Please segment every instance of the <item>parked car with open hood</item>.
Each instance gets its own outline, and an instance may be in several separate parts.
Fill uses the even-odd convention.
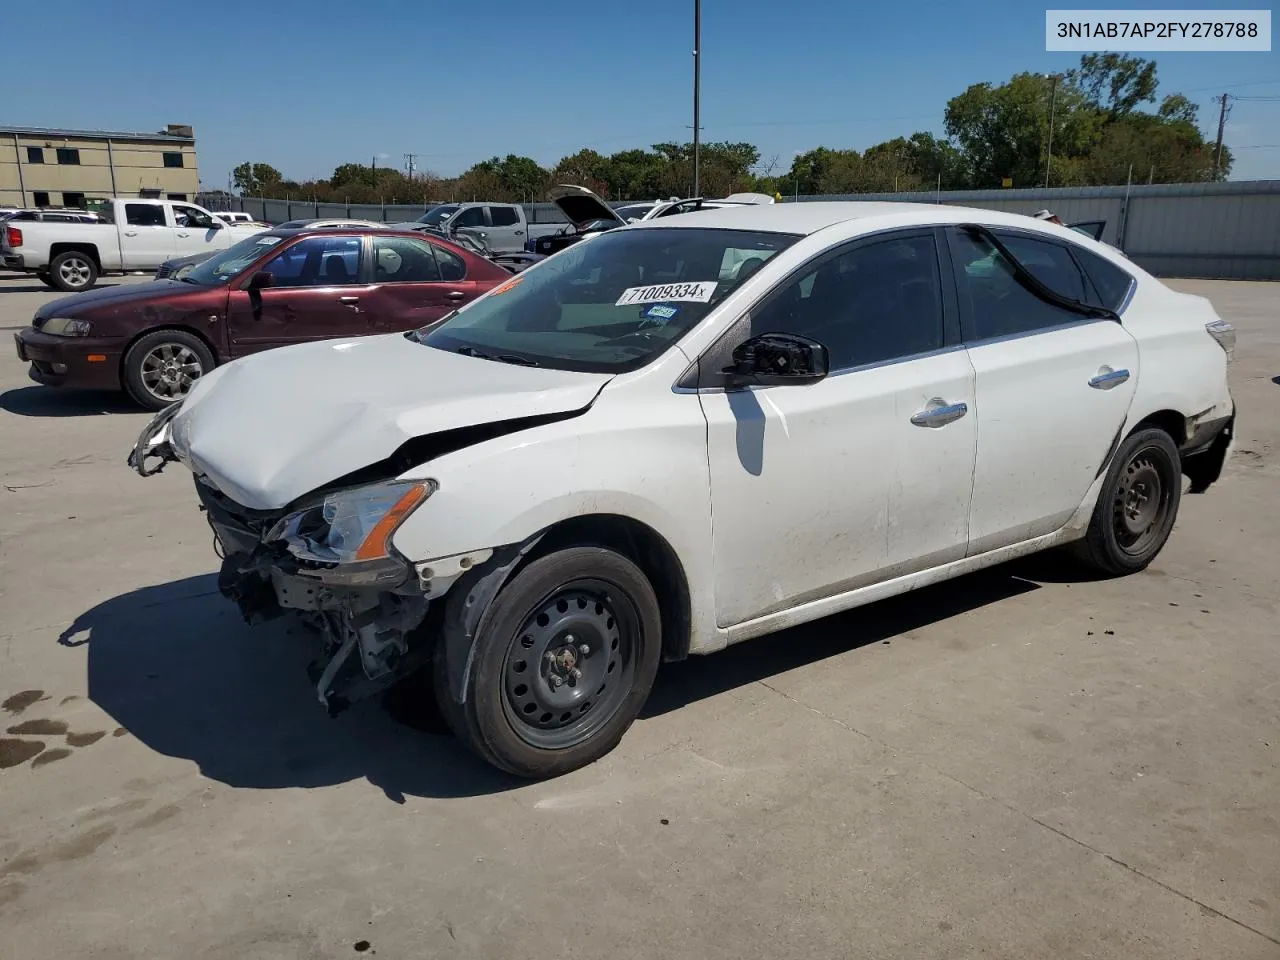
[[[358,230],[273,230],[250,237],[194,267],[183,279],[117,286],[75,295],[41,306],[30,325],[16,334],[16,348],[32,379],[45,385],[123,389],[141,405],[156,410],[183,398],[198,379],[229,360],[287,344],[401,331],[432,323],[511,276],[509,272],[441,238],[362,228]]]
[[[570,223],[551,234],[531,239],[526,246],[528,252],[546,256],[572,245],[585,237],[634,222],[639,222],[702,210],[745,205],[773,204],[773,198],[763,194],[737,194],[722,200],[699,198],[674,199],[652,203],[631,204],[615,209],[588,188],[570,184],[561,184],[548,190],[548,199],[557,205]]]
[[[614,229],[544,261],[434,326],[404,335],[309,343],[217,368],[146,428],[128,459],[145,474],[175,459],[189,469],[224,558],[218,586],[251,619],[292,612],[314,627],[326,661],[315,691],[333,709],[424,668],[450,726],[480,757],[519,776],[550,777],[595,760],[615,746],[644,704],[661,661],[699,654],[1052,546],[1069,545],[1093,568],[1111,576],[1144,569],[1171,535],[1186,475],[1195,493],[1215,482],[1230,448],[1235,414],[1226,374],[1234,333],[1205,299],[1176,292],[1100,243],[1022,216],[974,209],[895,203],[810,203],[708,210]]]
[[[0,231],[0,264],[5,269],[30,273],[52,288],[68,292],[88,291],[102,274],[155,269],[170,257],[223,249],[262,229],[254,224],[226,224],[201,207],[178,201],[118,198],[106,202],[98,212],[103,222],[51,222],[17,223],[6,221]]]
[[[559,224],[538,224],[529,222],[521,204],[479,202],[466,202],[436,205],[410,224],[396,225],[430,229],[450,238],[464,232],[481,234],[491,250],[499,254],[525,251],[527,240],[559,230]]]

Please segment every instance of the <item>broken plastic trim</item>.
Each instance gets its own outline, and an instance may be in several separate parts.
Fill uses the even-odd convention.
[[[972,223],[963,223],[958,225],[960,229],[979,236],[993,247],[1011,266],[1018,281],[1027,289],[1039,298],[1064,309],[1089,317],[1120,321],[1120,315],[1109,308],[1085,303],[1059,294],[1038,280],[1016,257],[994,233],[984,226]]]
[[[162,471],[167,463],[177,460],[166,438],[168,424],[175,417],[183,404],[175,403],[158,412],[144,428],[127,458],[127,464],[141,476],[145,477],[157,474]],[[147,460],[159,457],[159,463],[153,466],[148,466]]]

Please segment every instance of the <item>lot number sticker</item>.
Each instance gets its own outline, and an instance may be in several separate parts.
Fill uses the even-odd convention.
[[[619,306],[659,302],[709,302],[717,286],[717,281],[668,284],[634,287],[624,290],[615,305]]]

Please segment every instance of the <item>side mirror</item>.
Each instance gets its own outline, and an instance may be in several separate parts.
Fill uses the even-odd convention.
[[[829,370],[829,357],[827,348],[820,342],[800,335],[781,333],[767,333],[745,340],[732,352],[732,364],[723,371],[730,386],[758,385],[763,386],[801,385],[815,383],[826,377]]]
[[[273,274],[268,271],[258,271],[251,277],[247,288],[251,291],[269,288],[275,286],[275,279]]]

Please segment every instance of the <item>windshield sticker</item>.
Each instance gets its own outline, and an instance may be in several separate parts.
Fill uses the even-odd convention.
[[[265,237],[257,240],[255,245],[270,246],[280,242],[281,238],[277,237]]]
[[[679,312],[679,307],[667,303],[655,304],[641,311],[643,322],[640,326],[653,325],[664,325],[676,317]]]
[[[624,305],[663,302],[709,302],[718,284],[715,280],[704,282],[667,284],[634,287],[624,290],[615,305],[620,306]]]

